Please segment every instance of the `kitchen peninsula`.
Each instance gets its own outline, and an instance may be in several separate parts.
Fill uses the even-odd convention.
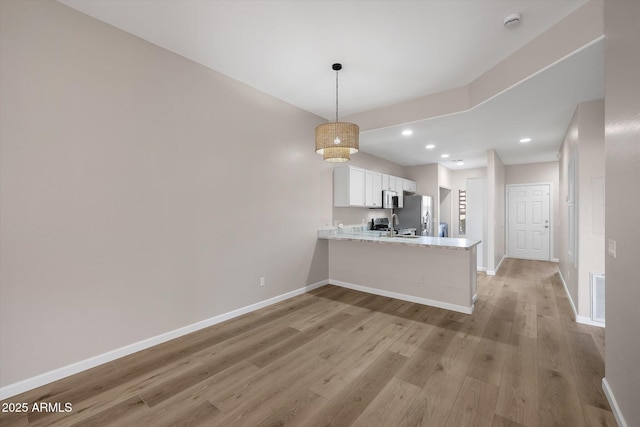
[[[476,297],[477,254],[476,249],[480,241],[464,239],[421,236],[388,237],[383,233],[375,231],[363,231],[356,227],[324,229],[318,231],[318,238],[328,240],[329,263],[329,283],[348,288],[470,314]]]

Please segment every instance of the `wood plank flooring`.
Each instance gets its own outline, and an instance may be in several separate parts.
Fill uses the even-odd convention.
[[[604,330],[575,323],[557,272],[557,264],[543,262],[507,259],[497,276],[478,275],[478,299],[473,316],[359,292],[330,285],[106,364],[3,401],[17,403],[49,402],[74,405],[71,412],[0,413],[1,426],[392,426],[616,426],[600,384],[604,373]]]

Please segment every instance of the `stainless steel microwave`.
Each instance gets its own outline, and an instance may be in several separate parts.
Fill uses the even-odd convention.
[[[389,209],[398,208],[398,195],[396,191],[390,190],[383,190],[382,195],[382,200],[383,206],[381,207]]]

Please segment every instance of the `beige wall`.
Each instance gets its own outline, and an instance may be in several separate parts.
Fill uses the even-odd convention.
[[[505,166],[495,150],[489,149],[487,153],[487,217],[489,221],[487,231],[488,232],[486,249],[487,251],[487,271],[496,271],[505,254]]]
[[[416,182],[417,188],[417,194],[434,197],[434,201],[437,200],[438,192],[438,178],[439,164],[427,164],[425,165],[411,166],[405,168],[407,178]]]
[[[328,278],[327,244],[316,240],[316,232],[332,215],[332,168],[313,152],[313,129],[324,120],[52,1],[1,1],[0,73],[2,92],[0,114],[1,169],[0,316],[0,385],[4,386]],[[260,276],[266,277],[266,287],[258,287]]]
[[[640,311],[637,306],[640,299],[640,224],[638,217],[640,202],[638,187],[640,182],[640,53],[638,17],[640,13],[640,1],[606,1],[605,6],[605,147],[606,169],[606,238],[615,240],[617,244],[617,258],[606,255],[606,380],[628,426],[640,426],[640,406],[637,401],[640,394],[640,371],[638,364],[640,357]]]
[[[437,164],[428,164],[424,165],[405,167],[407,178],[416,182],[417,186],[417,190],[416,194],[433,197],[434,204],[433,209],[433,222],[432,227],[433,231],[433,235],[437,235],[438,231],[437,219],[439,218],[439,176],[441,165]]]
[[[416,301],[411,296],[431,301],[422,301],[440,307],[469,313],[471,309],[476,286],[476,260],[475,247],[468,249],[443,249],[437,248],[341,240],[329,240],[329,277],[331,282],[343,286],[359,288],[364,291]]]
[[[447,188],[451,188],[451,175],[452,171],[440,164],[424,164],[426,165],[410,166],[405,168],[408,179],[416,181],[417,185],[417,194],[428,196],[432,196],[434,200],[434,210],[433,215],[436,226],[435,229],[436,234],[438,230],[437,223],[440,216],[440,187]]]
[[[551,258],[557,258],[560,251],[559,234],[560,234],[559,183],[559,162],[546,162],[542,163],[537,163],[505,166],[505,184],[508,185],[520,184],[551,183],[551,201],[553,228],[551,254]]]
[[[458,204],[459,190],[466,190],[467,183],[467,179],[472,178],[486,177],[487,172],[486,168],[475,168],[471,169],[456,170],[451,172],[451,187],[453,203],[452,223],[450,227],[450,237],[460,237],[464,238],[466,236],[458,234],[459,228],[459,206]]]
[[[451,187],[451,177],[452,171],[446,167],[440,164],[438,164],[438,183],[439,187],[447,188],[450,189]]]
[[[579,316],[590,318],[590,273],[604,273],[604,236],[602,228],[595,225],[596,221],[602,223],[603,217],[595,218],[599,211],[595,205],[598,199],[594,190],[596,181],[604,177],[604,100],[596,100],[579,104],[561,146],[560,176],[560,216],[562,225],[559,235],[560,248],[559,257],[560,272],[566,284]],[[576,194],[578,242],[577,249],[577,264],[569,254],[569,209],[567,201],[568,197],[568,165],[572,150],[576,150]]]
[[[560,251],[558,255],[560,273],[575,306],[578,301],[578,272],[576,262],[571,253],[569,242],[569,207],[568,203],[569,197],[568,181],[569,165],[569,160],[573,149],[577,150],[579,134],[579,108],[576,108],[575,112],[569,127],[566,132],[560,151],[561,155],[561,160],[559,166],[559,184],[560,182],[559,194],[561,203],[560,212],[560,221],[562,225],[559,234]]]
[[[447,223],[449,230],[449,236],[451,236],[452,218],[453,210],[452,201],[453,203],[451,188],[451,179],[452,171],[446,167],[438,163],[438,195],[434,200],[434,204],[438,205],[437,214],[436,218],[437,218],[435,230],[439,231],[439,223]]]
[[[596,182],[604,180],[605,174],[604,147],[604,99],[584,103],[580,105],[580,128],[578,169],[579,179],[578,186],[579,244],[578,252],[579,260],[579,270],[578,275],[580,294],[579,292],[578,311],[580,316],[591,317],[591,306],[590,273],[603,274],[605,269],[604,211],[595,204],[603,202],[602,193],[597,194],[598,190]]]
[[[453,219],[450,229],[454,228],[451,237],[457,237],[458,220],[457,216],[458,212],[457,204],[458,190],[466,187],[466,178],[487,176],[487,216],[488,220],[486,241],[484,242],[484,251],[486,251],[487,271],[495,272],[505,254],[505,166],[495,150],[487,150],[487,167],[467,170],[453,171],[446,175],[445,180],[452,190],[451,194],[454,202]],[[426,171],[431,170],[424,167],[429,165],[407,168],[411,171],[416,172],[416,176],[424,177]]]

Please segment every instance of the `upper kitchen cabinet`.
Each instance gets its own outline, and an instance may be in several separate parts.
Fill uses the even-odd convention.
[[[415,193],[417,190],[416,182],[406,179],[385,174],[382,174],[382,184],[383,190],[393,190],[398,192],[398,193],[402,192]]]
[[[397,191],[400,183],[400,187],[401,189],[402,181],[404,179],[386,174],[382,174],[382,189],[385,190],[390,190]]]
[[[386,174],[382,174],[382,189],[384,190],[388,190],[392,189],[390,182],[390,181],[392,177],[391,176]]]
[[[378,172],[367,170],[352,166],[344,166],[334,168],[334,207],[359,207],[382,208],[382,174]]]
[[[345,207],[356,206],[365,207],[366,170],[352,166],[336,167],[333,172],[334,176],[334,207]]]
[[[382,207],[382,174],[377,172],[366,170],[365,173],[365,206],[369,207],[378,208]]]
[[[404,204],[403,202],[404,198],[403,191],[403,180],[404,179],[395,177],[395,182],[392,181],[393,185],[394,183],[394,188],[392,188],[396,191],[398,198],[398,208],[403,208]]]
[[[401,208],[403,207],[403,192],[416,192],[416,183],[402,178],[384,174],[382,176],[382,190],[391,190],[396,191],[398,198],[398,207]],[[412,188],[412,190],[407,190],[407,188]]]
[[[382,208],[382,190],[392,190],[396,192],[398,197],[398,206],[403,208],[403,192],[408,191],[407,188],[413,189],[410,191],[415,193],[416,187],[415,182],[374,171],[352,166],[339,166],[334,169],[334,207],[359,207]]]
[[[412,181],[407,179],[403,179],[403,191],[406,192],[411,193],[415,193],[417,190],[417,186],[415,181]]]

